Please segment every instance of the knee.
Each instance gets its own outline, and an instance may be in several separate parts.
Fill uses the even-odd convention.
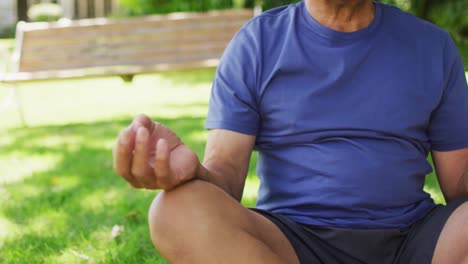
[[[203,220],[203,217],[200,217],[200,207],[206,200],[211,188],[216,188],[211,184],[203,181],[195,180],[186,183],[170,191],[164,191],[158,194],[153,201],[150,207],[148,216],[151,238],[155,247],[164,255],[162,251],[172,250],[176,245],[180,245],[190,238],[190,230],[193,230],[192,226],[197,225],[197,221]]]
[[[433,257],[433,263],[468,263],[468,255],[467,251],[468,237],[468,202],[465,202],[456,209],[449,218],[444,227],[439,237]]]
[[[447,223],[457,227],[458,230],[464,232],[463,236],[466,236],[468,239],[467,233],[468,235],[468,202],[464,202],[453,212]]]

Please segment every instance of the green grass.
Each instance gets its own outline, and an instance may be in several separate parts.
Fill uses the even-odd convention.
[[[10,51],[10,52],[13,51],[14,45],[15,40],[13,39],[0,39],[0,50],[4,49]]]
[[[133,84],[126,84],[116,77],[97,79],[49,82],[27,84],[19,86],[28,127],[20,127],[19,118],[15,108],[0,109],[0,263],[87,263],[83,256],[89,256],[95,263],[166,263],[153,248],[149,238],[146,220],[146,211],[156,191],[136,191],[131,188],[112,171],[111,150],[118,132],[130,123],[134,115],[144,113],[179,132],[184,141],[202,157],[207,134],[203,127],[214,69],[181,73],[171,73],[137,76]],[[254,175],[254,157],[244,198],[244,205],[254,206],[258,181]],[[111,231],[114,225],[124,226],[124,231],[116,238],[112,238]],[[8,87],[0,86],[0,105],[10,92]]]
[[[169,73],[137,76],[132,84],[127,84],[115,77],[107,78],[49,82],[27,84],[19,86],[28,127],[20,127],[18,114],[15,108],[0,108],[0,263],[89,263],[86,256],[94,263],[166,263],[153,248],[150,241],[146,221],[146,211],[156,191],[136,191],[131,188],[112,171],[111,150],[117,133],[130,123],[133,116],[143,112],[177,131],[186,143],[202,156],[207,134],[203,129],[212,78],[214,73],[212,69],[179,73]],[[254,206],[258,184],[254,169],[255,155],[252,160],[243,201],[246,206]],[[432,173],[427,179],[426,189],[437,202],[444,202],[435,177]],[[7,86],[0,86],[0,107],[11,91]],[[125,230],[115,238],[110,235],[114,225],[123,226]]]

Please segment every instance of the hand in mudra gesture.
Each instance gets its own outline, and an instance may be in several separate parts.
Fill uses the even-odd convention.
[[[118,138],[113,152],[114,158],[114,168],[117,173],[135,188],[158,189],[169,190],[181,184],[194,178],[200,165],[198,158],[193,150],[184,145],[183,143],[173,131],[166,127],[149,119],[147,116],[139,115],[133,121],[130,126],[121,132]]]

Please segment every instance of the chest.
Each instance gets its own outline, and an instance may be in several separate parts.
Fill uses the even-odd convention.
[[[357,130],[384,131],[390,133],[413,137],[423,137],[431,116],[432,111],[436,108],[441,96],[441,78],[424,56],[411,48],[392,49],[384,45],[377,47],[370,45],[359,49],[352,50],[345,54],[341,51],[328,50],[312,51],[314,50],[302,51],[302,55],[286,56],[278,58],[270,69],[262,83],[259,107],[262,118],[262,130],[264,135],[285,135],[293,133],[308,133],[316,131],[352,129]]]

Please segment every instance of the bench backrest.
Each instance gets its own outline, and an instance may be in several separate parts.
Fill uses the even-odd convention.
[[[226,10],[203,13],[177,13],[168,15],[126,19],[91,19],[72,21],[67,24],[61,23],[22,23],[18,25],[16,64],[16,72],[33,72],[58,71],[98,67],[123,66],[137,66],[150,69],[153,65],[164,64],[164,65],[207,62],[219,59],[226,46],[243,24],[253,17],[253,10]]]

